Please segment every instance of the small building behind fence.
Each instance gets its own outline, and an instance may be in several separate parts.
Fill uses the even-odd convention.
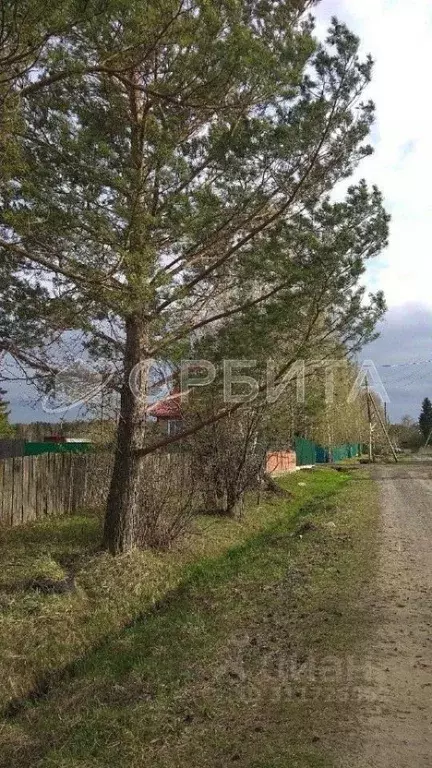
[[[23,456],[24,452],[25,440],[17,439],[0,439],[0,460],[17,457]]]

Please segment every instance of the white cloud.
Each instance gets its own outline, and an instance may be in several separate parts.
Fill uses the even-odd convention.
[[[432,107],[430,97],[430,52],[432,45],[432,4],[426,0],[351,0],[323,0],[316,10],[320,23],[328,21],[333,14],[346,23],[361,38],[364,51],[371,53],[376,62],[370,94],[377,106],[377,124],[374,133],[375,154],[361,166],[361,175],[378,184],[384,193],[387,206],[393,217],[390,247],[370,278],[373,286],[383,288],[392,307],[407,302],[420,302],[432,307],[432,260],[431,256],[432,184]]]

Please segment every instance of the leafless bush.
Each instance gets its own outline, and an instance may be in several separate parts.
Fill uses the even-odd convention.
[[[160,453],[147,457],[145,471],[145,481],[142,486],[141,493],[141,507],[142,513],[137,523],[138,532],[137,541],[155,549],[169,549],[189,528],[191,519],[196,508],[196,491],[192,478],[190,457],[182,453],[174,454]]]
[[[243,514],[245,492],[259,486],[259,479],[263,474],[265,465],[266,449],[259,437],[259,428],[260,416],[258,412],[244,409],[241,413],[234,414],[199,432],[190,442],[190,446],[193,470],[197,484],[201,491],[203,511],[210,514],[221,514],[234,517]]]
[[[113,452],[106,450],[101,450],[94,453],[87,454],[79,459],[85,462],[85,476],[84,480],[85,486],[84,490],[85,508],[90,510],[101,511],[105,509],[108,493],[113,464]]]

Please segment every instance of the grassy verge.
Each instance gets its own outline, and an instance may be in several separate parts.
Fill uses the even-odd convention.
[[[89,650],[155,604],[187,577],[194,564],[205,559],[216,558],[229,548],[238,546],[284,517],[294,515],[304,502],[318,493],[330,492],[344,482],[336,473],[309,476],[306,485],[298,485],[303,480],[296,475],[285,481],[292,494],[292,500],[288,505],[277,502],[252,506],[241,522],[210,518],[197,519],[195,527],[188,539],[175,551],[158,554],[139,552],[115,559],[97,551],[101,536],[101,521],[91,516],[51,519],[45,522],[11,530],[0,529],[0,711],[10,702],[28,695],[33,689],[37,689],[46,678],[74,662]],[[28,580],[44,576],[61,579],[72,570],[76,575],[77,590],[64,595],[46,595],[27,588]]]
[[[205,552],[206,535],[197,536],[188,555],[179,553],[178,589],[157,607],[77,662],[70,677],[52,688],[46,697],[3,724],[1,765],[48,768],[101,768],[107,766],[167,768],[171,766],[216,767],[234,764],[256,768],[323,768],[334,765],[333,754],[342,746],[337,734],[349,728],[357,710],[356,690],[361,681],[360,657],[369,622],[361,597],[375,568],[377,506],[374,487],[362,471],[347,486],[345,474],[320,470],[282,481],[297,495],[292,502],[279,501],[251,511],[243,523],[220,522],[212,532],[211,551]]]

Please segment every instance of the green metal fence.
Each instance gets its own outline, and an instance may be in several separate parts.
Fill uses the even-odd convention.
[[[27,442],[24,446],[24,456],[35,456],[50,453],[58,454],[63,453],[76,453],[81,454],[89,452],[92,448],[91,444],[86,442],[68,443],[46,442]]]
[[[296,460],[297,466],[303,466],[312,465],[317,463],[317,444],[304,438],[297,437],[295,441]]]
[[[332,460],[335,462],[341,461],[347,459],[359,457],[361,454],[361,445],[358,443],[354,444],[347,444],[334,448],[330,451]]]
[[[297,458],[297,466],[305,466],[333,462],[337,462],[352,458],[361,456],[361,445],[358,443],[346,444],[330,448],[323,447],[314,442],[298,436],[295,440],[295,447]]]

